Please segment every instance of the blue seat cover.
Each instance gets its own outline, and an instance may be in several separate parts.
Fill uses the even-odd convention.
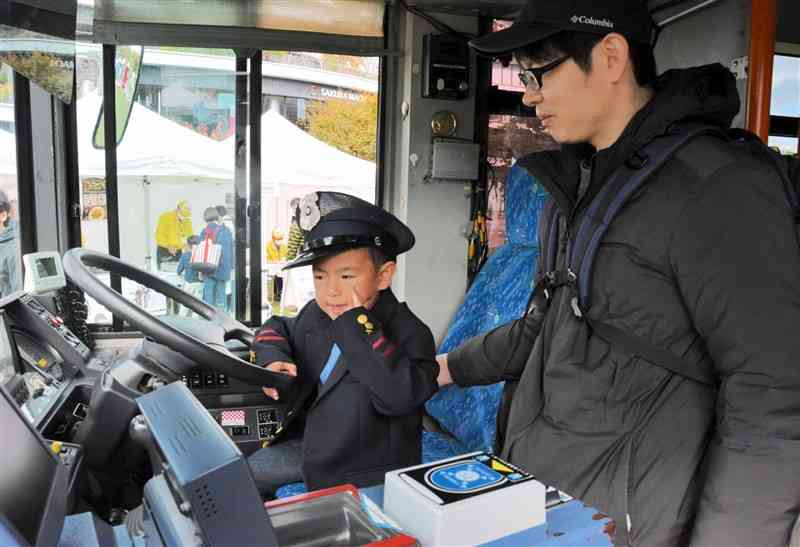
[[[276,490],[275,495],[277,499],[280,499],[290,497],[301,494],[307,493],[307,489],[306,485],[302,481],[297,483],[293,483],[282,486]]]
[[[506,223],[507,243],[495,251],[482,268],[453,319],[446,336],[439,349],[440,354],[451,351],[469,339],[522,316],[533,288],[539,248],[537,228],[539,217],[548,195],[542,186],[522,167],[515,165],[509,170],[506,189]],[[494,385],[463,388],[453,385],[440,390],[426,405],[428,413],[456,438],[458,443],[441,439],[444,435],[427,433],[423,437],[423,452],[424,462],[478,450],[493,451],[496,433],[496,418],[502,393],[502,382]]]

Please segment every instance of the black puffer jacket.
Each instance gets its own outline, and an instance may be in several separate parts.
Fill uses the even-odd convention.
[[[588,317],[603,321],[683,357],[705,343],[708,360],[720,379],[720,390],[675,375],[600,339],[571,311],[571,287],[557,289],[543,323],[530,316],[469,341],[449,356],[451,372],[457,384],[470,385],[505,380],[519,381],[504,426],[504,455],[537,475],[540,480],[572,494],[613,517],[617,523],[616,544],[667,546],[682,545],[741,547],[786,545],[800,502],[800,252],[791,211],[773,167],[740,153],[718,138],[702,137],[690,143],[661,169],[625,206],[603,239],[595,262]],[[541,153],[522,160],[523,165],[550,190],[560,208],[572,216],[565,234],[578,223],[589,202],[613,171],[641,147],[675,123],[697,120],[727,128],[740,106],[732,75],[719,65],[665,73],[651,102],[635,116],[617,143],[593,157],[589,192],[575,205],[580,169],[576,150]]]

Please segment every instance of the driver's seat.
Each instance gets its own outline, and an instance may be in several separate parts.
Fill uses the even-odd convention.
[[[523,168],[516,163],[509,171],[506,181],[506,227],[507,243],[493,253],[479,273],[452,321],[447,334],[439,349],[439,353],[447,353],[471,338],[514,320],[522,316],[533,288],[539,251],[538,222],[542,210],[548,198],[547,191]],[[453,385],[443,388],[426,403],[426,410],[451,437],[434,432],[425,432],[423,438],[423,456],[428,462],[472,451],[494,452],[497,414],[503,390],[503,382],[491,385],[463,388]]]

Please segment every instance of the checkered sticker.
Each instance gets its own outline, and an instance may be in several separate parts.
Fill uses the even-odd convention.
[[[246,425],[245,416],[245,410],[223,410],[221,413],[221,426],[241,426]]]

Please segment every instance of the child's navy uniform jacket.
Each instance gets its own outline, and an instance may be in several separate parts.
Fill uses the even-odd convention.
[[[430,330],[388,289],[381,292],[372,311],[362,307],[351,310],[332,321],[313,300],[294,318],[274,317],[267,321],[256,334],[254,346],[258,363],[264,366],[276,361],[294,362],[298,370],[298,386],[288,398],[292,408],[305,417],[303,449],[303,474],[309,489],[316,489],[350,482],[360,487],[382,483],[386,471],[420,463],[423,405],[437,390],[438,365],[435,360],[435,344]],[[324,383],[320,383],[320,374],[329,358],[334,343],[341,349],[341,356]]]

